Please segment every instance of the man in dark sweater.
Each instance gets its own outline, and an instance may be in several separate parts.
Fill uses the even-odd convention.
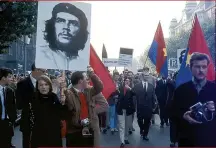
[[[193,53],[190,60],[190,68],[193,76],[192,81],[190,81],[181,85],[175,90],[174,95],[172,107],[172,111],[173,115],[177,120],[178,125],[177,126],[179,133],[179,147],[216,147],[216,120],[215,115],[210,118],[208,122],[200,122],[196,120],[193,117],[191,113],[190,107],[199,102],[203,103],[201,104],[208,103],[210,101],[216,103],[216,92],[215,94],[216,87],[215,83],[209,82],[211,81],[206,80],[207,70],[208,72],[208,66],[210,61],[208,56],[205,54],[197,53]],[[207,109],[215,113],[215,106],[212,104],[210,108],[207,104]]]

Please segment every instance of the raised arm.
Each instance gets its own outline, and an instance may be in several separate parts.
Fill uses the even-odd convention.
[[[103,84],[99,77],[93,72],[92,71],[89,75],[90,78],[93,84],[93,87],[89,88],[91,89],[90,92],[91,90],[91,95],[94,96],[102,92],[103,88]]]

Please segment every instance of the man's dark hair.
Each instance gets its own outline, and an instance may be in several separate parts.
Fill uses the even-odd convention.
[[[71,82],[73,86],[78,84],[79,80],[83,80],[84,79],[83,72],[79,71],[75,71],[77,72],[72,73],[71,80]]]
[[[119,72],[115,71],[117,72],[113,72],[113,76],[118,75],[119,75]]]
[[[31,66],[31,71],[35,71],[36,69],[35,63],[34,62]]]
[[[210,59],[208,55],[203,53],[195,52],[191,55],[190,62],[190,67],[194,66],[193,65],[193,62],[196,61],[207,60],[207,65],[209,65],[210,61]]]
[[[138,69],[137,72],[143,72],[144,67],[143,69]]]
[[[125,81],[128,79],[132,84],[132,79],[129,77],[125,77],[124,80]]]
[[[5,68],[0,68],[0,81],[3,77],[7,77],[8,75],[13,73],[11,69]]]
[[[133,72],[132,71],[128,71],[128,75],[129,73],[133,74]]]
[[[78,56],[78,52],[79,50],[83,50],[88,39],[88,35],[89,33],[87,29],[88,25],[88,21],[84,12],[78,8],[73,5],[69,3],[59,3],[53,8],[52,15],[51,19],[47,20],[45,23],[44,39],[49,43],[49,46],[51,50],[55,51],[59,50],[58,46],[56,43],[55,27],[54,27],[57,14],[57,13],[61,12],[65,12],[71,14],[75,16],[79,19],[80,23],[80,29],[76,36],[73,39],[72,45],[68,45],[69,48],[67,49],[61,49],[65,51],[67,56],[69,57]]]
[[[144,67],[143,70],[144,71],[149,71],[149,68],[148,67]]]
[[[137,75],[135,75],[134,79],[139,79],[139,76]]]
[[[186,50],[182,50],[184,51],[181,51],[179,59],[180,65],[183,61],[184,56],[183,58],[184,55],[182,55],[186,53]]]
[[[53,75],[51,75],[49,76],[51,80],[57,79],[57,77]]]

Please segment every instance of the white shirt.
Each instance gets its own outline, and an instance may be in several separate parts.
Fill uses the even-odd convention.
[[[5,88],[0,85],[0,94],[2,106],[2,114],[1,119],[4,120],[5,118],[5,108],[4,101],[3,88]]]
[[[71,89],[72,88],[72,84],[71,83],[68,87],[68,89]]]
[[[148,87],[148,82],[142,81],[143,89],[145,85],[146,87],[146,92]]]
[[[5,108],[5,101],[3,89],[4,87],[0,85],[0,94],[2,106],[2,114],[1,119],[4,120],[5,118],[5,113],[6,115]],[[8,116],[7,114],[7,118],[10,118]]]
[[[37,81],[31,74],[30,77],[32,83],[35,88],[36,86],[36,81]]]

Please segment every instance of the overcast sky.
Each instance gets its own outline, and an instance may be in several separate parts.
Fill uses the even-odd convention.
[[[111,1],[107,2],[103,1],[97,2],[87,2],[92,4],[92,8],[91,37],[91,42],[95,48],[99,56],[101,57],[102,45],[104,43],[106,47],[108,54],[108,58],[117,58],[119,55],[119,47],[128,47],[134,49],[134,57],[135,57],[141,54],[147,46],[151,44],[152,40],[158,24],[159,20],[161,21],[163,32],[164,30],[164,36],[167,37],[169,36],[169,29],[170,21],[174,18],[180,19],[183,10],[185,5],[185,1],[123,1]]]

